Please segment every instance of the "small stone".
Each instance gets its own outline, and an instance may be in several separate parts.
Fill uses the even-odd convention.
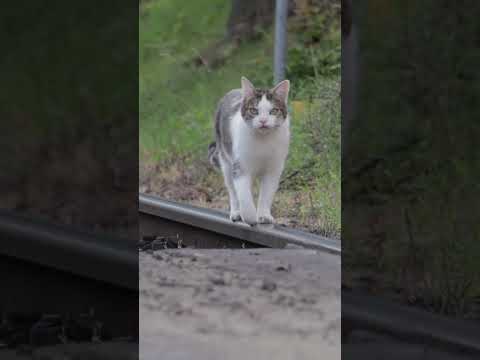
[[[270,281],[264,280],[262,285],[261,288],[263,290],[271,292],[277,289],[277,284],[272,281]]]
[[[225,285],[225,280],[222,278],[213,278],[210,280],[212,284],[221,286],[225,286],[226,284]]]
[[[154,253],[153,257],[157,260],[164,260],[164,258],[161,254],[157,253]]]
[[[279,265],[281,266],[277,266],[275,270],[278,271],[282,271],[289,272],[291,270],[291,266],[289,265],[285,266],[283,265]]]

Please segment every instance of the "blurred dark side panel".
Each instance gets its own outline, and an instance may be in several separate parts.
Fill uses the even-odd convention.
[[[101,2],[85,1],[74,6],[61,1],[35,2],[19,1],[6,6],[2,13],[2,85],[0,91],[0,112],[2,120],[0,138],[2,149],[0,187],[0,205],[4,208],[27,213],[65,224],[70,224],[97,231],[108,231],[126,235],[131,231],[136,231],[135,218],[137,163],[137,75],[133,68],[137,63],[137,7],[134,1],[118,3],[111,1]]]
[[[71,341],[90,343],[96,340],[129,342],[132,354],[136,353],[135,339],[138,335],[138,270],[136,265],[138,166],[138,2],[133,0],[121,1],[22,1],[3,3],[0,18],[0,147],[0,248],[0,284],[2,295],[0,299],[0,358],[3,349],[58,344]],[[100,261],[101,257],[114,252],[121,261],[114,262],[123,281],[100,274],[111,274],[114,261]]]
[[[389,358],[471,358],[457,355],[479,357],[473,350],[455,346],[444,348],[446,338],[453,339],[452,329],[445,328],[443,318],[480,329],[480,229],[479,225],[480,191],[478,184],[480,169],[478,146],[480,135],[480,75],[478,68],[480,57],[480,3],[473,1],[346,1],[342,3],[342,144],[342,291],[345,301],[342,305],[343,355],[345,359],[362,357],[381,358],[388,353]],[[404,320],[409,321],[413,332],[421,328],[432,336],[420,336],[418,332],[400,340],[400,332],[393,331],[404,313],[400,310],[389,318],[387,311],[375,314],[378,309],[373,300],[421,311],[434,316],[428,325],[418,317],[405,314]],[[466,342],[480,338],[480,332],[471,332]],[[443,332],[444,338],[436,343],[432,339]],[[361,304],[355,301],[357,295],[362,296]],[[386,328],[392,330],[386,338]]]

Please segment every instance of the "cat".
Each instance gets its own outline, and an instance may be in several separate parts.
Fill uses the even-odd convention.
[[[230,210],[230,220],[234,222],[242,221],[252,226],[259,224],[271,224],[275,222],[271,214],[271,208],[288,153],[290,138],[290,118],[287,106],[290,84],[289,80],[283,80],[271,89],[257,89],[247,78],[241,77],[241,88],[229,91],[219,102],[215,114],[215,142],[211,143],[208,150],[210,163],[222,170],[225,184],[229,194]],[[260,189],[257,208],[255,208],[252,192],[253,183],[256,178],[260,178]]]

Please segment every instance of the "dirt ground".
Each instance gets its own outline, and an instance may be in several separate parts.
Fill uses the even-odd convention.
[[[340,257],[312,250],[277,250],[267,249],[245,250],[214,250],[182,249],[140,254],[140,359],[198,359],[202,360],[271,359],[340,359],[341,332],[340,271]]]

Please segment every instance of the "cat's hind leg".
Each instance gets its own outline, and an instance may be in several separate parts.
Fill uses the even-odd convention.
[[[220,158],[220,162],[222,171],[223,172],[224,180],[228,193],[229,197],[230,209],[230,220],[234,222],[241,221],[240,209],[239,202],[234,185],[233,179],[233,175],[232,166],[226,161]]]

